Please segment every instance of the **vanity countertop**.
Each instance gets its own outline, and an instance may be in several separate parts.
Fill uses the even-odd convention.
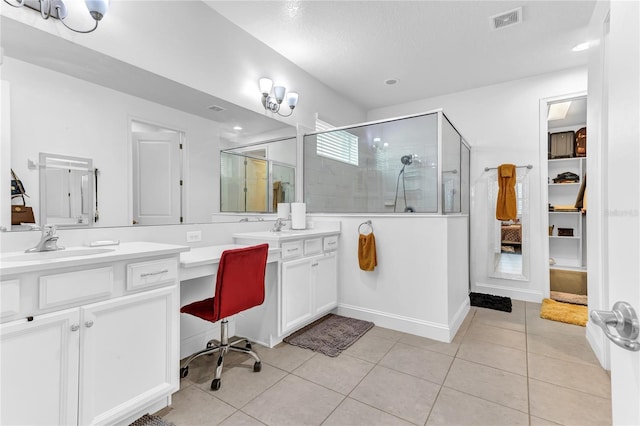
[[[272,241],[284,241],[304,238],[336,235],[340,233],[340,229],[325,229],[321,228],[317,229],[295,230],[289,229],[277,232],[266,231],[239,233],[233,234],[234,239],[246,239]]]
[[[101,247],[88,247],[84,246],[74,247],[68,247],[63,250],[47,252],[27,253],[23,251],[0,253],[0,275],[4,276],[28,272],[35,272],[45,270],[51,270],[93,264],[97,264],[138,258],[143,257],[171,255],[191,250],[188,246],[147,242],[126,242],[118,245]]]

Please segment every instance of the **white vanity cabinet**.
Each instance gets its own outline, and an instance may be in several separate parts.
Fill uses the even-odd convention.
[[[279,262],[277,305],[277,330],[271,330],[269,336],[255,336],[258,342],[272,346],[280,342],[283,338],[336,308],[338,303],[337,262],[338,237],[339,231],[319,231],[310,230],[298,232],[262,232],[239,234],[234,235],[235,242],[245,244],[255,244],[266,242],[281,249],[281,258]],[[245,329],[239,319],[237,327],[246,335],[251,332],[250,328]]]
[[[280,327],[280,334],[286,334],[320,315],[327,313],[337,306],[337,259],[335,251],[329,253],[282,262],[281,285],[282,315]]]
[[[179,386],[178,324],[179,294],[177,279],[178,250],[174,255],[158,257],[148,253],[158,270],[137,275],[126,272],[146,264],[149,258],[125,259],[121,257],[88,260],[86,266],[65,267],[64,262],[54,265],[56,270],[47,269],[12,276],[19,282],[21,292],[18,319],[12,318],[0,325],[1,397],[0,424],[23,425],[45,424],[81,425],[129,423],[152,407],[156,410],[168,404],[170,396]],[[142,289],[130,290],[132,278],[148,282]],[[96,286],[93,281],[97,277],[110,277]]]
[[[80,365],[79,424],[113,424],[124,413],[128,413],[169,395],[178,389],[178,370],[179,358],[177,354],[178,336],[177,330],[179,294],[177,284],[167,287],[97,303],[81,308]]]
[[[1,400],[0,423],[8,425],[68,425],[77,424],[78,408],[79,344],[80,338],[79,325],[80,313],[78,309],[71,309],[35,317],[32,321],[16,321],[2,325],[0,333],[1,355]]]

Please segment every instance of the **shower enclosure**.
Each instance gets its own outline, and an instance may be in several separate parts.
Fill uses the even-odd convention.
[[[304,135],[304,199],[307,204],[307,211],[314,213],[390,213],[469,214],[469,173],[470,147],[441,110],[433,112],[339,128]]]
[[[250,155],[223,151],[221,155],[221,171],[220,176],[221,192],[220,212],[253,212],[266,213],[277,211],[277,202],[293,202],[295,197],[295,166]]]

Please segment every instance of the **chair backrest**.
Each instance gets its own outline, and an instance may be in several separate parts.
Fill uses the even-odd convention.
[[[269,244],[263,244],[249,247],[223,251],[219,264],[217,275],[214,303],[215,321],[222,319],[263,303],[265,296],[265,288],[264,281]]]

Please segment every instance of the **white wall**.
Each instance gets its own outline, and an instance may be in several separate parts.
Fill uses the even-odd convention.
[[[310,215],[313,223],[340,220],[342,233],[340,237],[338,255],[338,314],[371,321],[377,325],[450,343],[469,310],[467,257],[468,245],[466,216],[428,216],[415,214],[399,216],[387,215]],[[360,223],[371,219],[375,237],[378,265],[372,273],[360,270],[358,262],[358,230]]]
[[[471,156],[471,286],[473,291],[512,297],[519,300],[540,301],[548,287],[548,260],[543,257],[543,247],[547,242],[544,221],[548,209],[543,203],[543,186],[539,124],[539,99],[584,91],[587,87],[587,68],[576,68],[562,71],[412,102],[369,111],[367,119],[373,120],[416,113],[441,108],[457,129],[472,147]],[[528,281],[519,281],[490,278],[487,271],[488,223],[487,214],[493,214],[494,207],[488,205],[486,191],[484,167],[494,167],[503,163],[511,163],[519,165],[533,164],[534,168],[530,172],[531,191],[530,196],[531,216],[530,239],[531,273]]]
[[[11,166],[23,181],[31,198],[27,199],[38,219],[38,170],[27,169],[27,159],[38,161],[39,152],[92,158],[94,166],[99,169],[99,203],[100,219],[97,226],[125,226],[131,223],[131,159],[130,120],[134,118],[185,132],[186,138],[185,182],[187,206],[186,222],[209,222],[211,213],[219,211],[219,171],[218,126],[215,122],[109,89],[20,61],[5,56],[2,68],[2,78],[11,84]]]

